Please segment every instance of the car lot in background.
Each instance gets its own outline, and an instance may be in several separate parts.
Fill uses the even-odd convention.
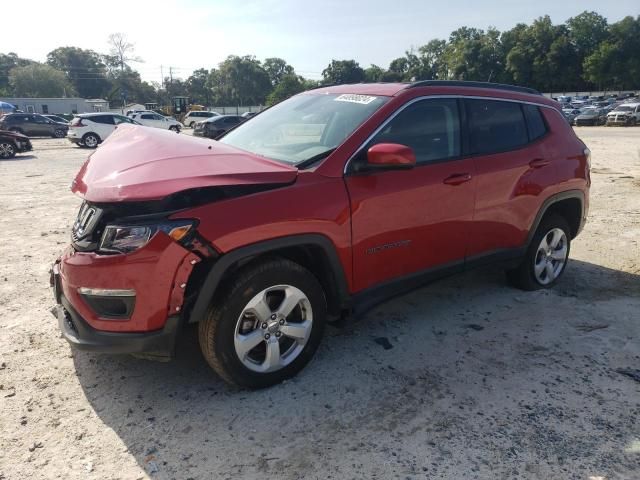
[[[15,132],[0,130],[0,159],[8,159],[13,158],[16,154],[26,152],[32,150],[32,145],[28,137],[25,135]]]
[[[575,116],[573,123],[577,126],[590,126],[603,125],[606,121],[606,111],[601,108],[593,107],[595,108],[586,108],[579,114]]]
[[[186,126],[193,128],[197,122],[202,121],[209,118],[220,115],[219,113],[210,111],[190,111],[184,116],[182,123]]]
[[[144,112],[139,112],[131,114],[130,118],[142,125],[150,127],[176,131],[178,134],[184,125],[180,122],[171,117],[166,117],[157,113],[149,111]]]
[[[116,126],[122,123],[138,124],[135,120],[119,114],[107,113],[88,113],[78,115],[73,119],[69,127],[67,138],[70,142],[82,147],[95,148],[101,143],[115,130]]]
[[[30,137],[44,137],[63,138],[67,133],[69,126],[65,123],[55,122],[44,116],[39,114],[23,113],[13,113],[4,115],[0,119],[0,130],[6,130],[21,133]]]
[[[247,120],[247,119],[241,116],[233,115],[222,115],[213,117],[195,124],[193,135],[215,139],[239,124]]]
[[[246,119],[251,118],[258,114],[260,112],[246,112],[241,115],[241,116]]]
[[[640,103],[623,103],[618,106],[607,114],[606,119],[606,125],[609,126],[619,125],[628,126],[632,126],[640,123]]]

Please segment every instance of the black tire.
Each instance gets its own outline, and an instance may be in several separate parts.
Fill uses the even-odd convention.
[[[242,268],[229,280],[228,285],[212,302],[205,318],[199,325],[199,340],[202,352],[208,363],[218,375],[231,385],[253,389],[269,387],[295,375],[309,362],[320,344],[326,320],[326,301],[322,287],[313,274],[298,264],[286,259],[275,258],[258,262],[251,263]],[[307,298],[311,307],[312,315],[311,331],[307,340],[299,354],[287,365],[275,371],[266,373],[253,371],[242,363],[236,351],[234,344],[236,329],[241,315],[252,298],[265,289],[279,285],[290,285],[300,290]]]
[[[515,268],[506,272],[509,283],[516,287],[527,291],[531,291],[546,288],[551,288],[563,274],[569,261],[571,234],[570,228],[564,217],[556,214],[551,214],[544,217],[537,229],[533,237],[522,262]],[[549,283],[544,284],[539,281],[535,274],[534,267],[537,259],[539,247],[544,237],[548,235],[550,231],[557,228],[561,229],[564,233],[566,241],[566,259],[561,269],[555,278]]]
[[[195,127],[195,123],[197,122],[193,121],[191,123],[190,121],[189,127],[193,129]]]
[[[175,132],[176,133],[180,133],[180,127],[176,126],[172,126],[168,129]]]
[[[66,135],[66,131],[65,133],[64,129],[56,129],[53,134],[53,138],[64,138]]]
[[[100,139],[98,135],[94,133],[86,133],[82,138],[82,142],[86,148],[97,148],[98,144],[100,143]]]
[[[1,143],[0,141],[0,159],[10,159],[16,156],[16,149],[14,144],[10,142],[6,141],[2,141]]]

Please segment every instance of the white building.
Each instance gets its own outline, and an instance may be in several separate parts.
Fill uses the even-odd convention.
[[[55,114],[61,113],[66,114],[87,113],[94,112],[109,111],[109,102],[102,99],[64,98],[28,98],[0,97],[0,100],[14,105],[18,109],[28,113]]]

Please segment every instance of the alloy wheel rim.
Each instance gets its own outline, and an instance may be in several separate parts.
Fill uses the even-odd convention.
[[[245,367],[255,372],[264,373],[277,371],[287,366],[297,358],[306,346],[310,337],[313,321],[313,313],[309,299],[300,289],[290,285],[275,285],[261,291],[250,300],[239,315],[234,334],[234,345],[237,357]]]
[[[96,146],[97,142],[96,138],[90,135],[91,136],[86,137],[85,142],[86,145],[90,147]]]
[[[7,158],[8,158],[13,155],[14,151],[13,147],[9,144],[5,143],[1,144],[0,145],[0,157]]]
[[[534,274],[538,282],[542,285],[548,285],[558,278],[562,271],[566,262],[568,253],[568,244],[565,232],[559,228],[552,229],[543,236],[537,250],[534,260]]]
[[[56,138],[62,138],[66,135],[65,134],[63,130],[57,130],[53,133],[55,133]]]

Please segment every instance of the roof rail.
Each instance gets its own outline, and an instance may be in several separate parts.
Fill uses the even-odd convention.
[[[418,81],[410,84],[406,87],[409,88],[435,86],[471,87],[476,88],[481,88],[505,90],[536,95],[543,95],[538,91],[531,88],[497,83],[474,81],[442,80],[426,80],[424,81]]]

